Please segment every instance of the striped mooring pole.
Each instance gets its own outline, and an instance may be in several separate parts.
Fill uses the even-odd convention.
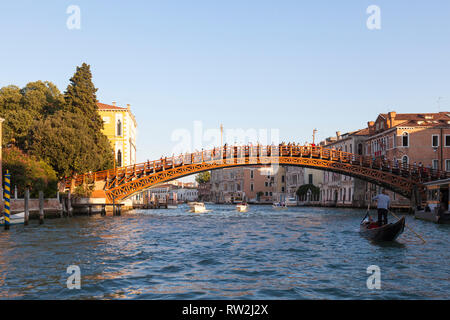
[[[5,218],[4,216],[5,224],[5,230],[9,230],[10,226],[10,195],[11,197],[10,190],[10,180],[11,176],[8,170],[7,171],[5,175],[5,191],[4,195],[5,205],[4,204],[5,212]]]

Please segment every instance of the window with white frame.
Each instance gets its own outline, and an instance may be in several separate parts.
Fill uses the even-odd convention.
[[[437,135],[432,135],[432,147],[438,147],[439,145],[439,136]]]
[[[439,164],[439,160],[437,159],[433,159],[432,162],[432,168],[436,170],[438,169]]]
[[[445,170],[448,172],[450,172],[450,159],[446,159],[445,162]]]
[[[450,147],[450,135],[445,135],[445,145],[446,147]]]

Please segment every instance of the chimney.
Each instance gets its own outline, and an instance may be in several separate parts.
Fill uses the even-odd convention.
[[[336,134],[337,139],[339,140],[341,136],[341,132],[339,131],[337,131]]]
[[[112,104],[114,106],[116,106],[116,101],[113,101]]]
[[[127,104],[127,108],[129,111],[131,107],[130,104]]]
[[[370,121],[366,124],[368,125],[369,133],[372,134],[374,133],[374,127],[375,123],[374,121]]]
[[[388,113],[388,127],[390,128],[394,126],[395,116],[396,118],[396,112],[394,111],[392,111]]]

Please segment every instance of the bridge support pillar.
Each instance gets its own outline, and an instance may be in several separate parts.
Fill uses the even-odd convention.
[[[414,213],[417,209],[417,207],[421,205],[421,196],[417,186],[414,186],[411,192],[412,192],[410,204],[410,213],[414,214]]]

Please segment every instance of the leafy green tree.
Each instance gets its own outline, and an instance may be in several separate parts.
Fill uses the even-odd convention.
[[[107,169],[113,165],[113,153],[112,148],[107,138],[101,131],[103,127],[103,122],[98,112],[96,94],[97,90],[92,82],[92,76],[89,65],[83,63],[76,71],[70,82],[64,96],[55,85],[47,81],[37,81],[28,83],[22,90],[16,86],[8,86],[0,89],[0,116],[5,119],[3,127],[3,146],[15,146],[37,159],[41,159],[51,166],[56,172],[59,178],[77,173]]]
[[[317,196],[320,194],[320,188],[312,184],[306,184],[301,186],[297,189],[296,194],[300,197],[307,195],[308,191],[311,190],[312,195],[316,197]]]
[[[11,191],[13,192],[15,186],[17,186],[19,195],[23,195],[25,188],[29,188],[31,197],[37,197],[39,191],[44,191],[44,195],[47,197],[53,197],[56,195],[57,187],[57,177],[55,171],[47,164],[45,162],[34,157],[26,154],[16,147],[12,147],[3,149],[3,160],[2,165],[4,173],[8,170],[11,175]]]
[[[211,176],[210,171],[204,171],[206,172],[202,172],[198,174],[197,174],[195,178],[196,182],[200,184],[209,182]]]
[[[38,156],[53,167],[57,173],[59,178],[73,175],[75,173],[83,173],[91,171],[98,171],[112,166],[113,160],[113,156],[109,142],[107,139],[96,140],[96,136],[92,134],[88,123],[81,114],[60,111],[40,122],[35,124],[30,133],[29,139],[31,143],[30,153]]]
[[[24,109],[33,114],[35,119],[40,119],[52,114],[59,110],[63,109],[65,102],[64,97],[57,87],[53,83],[46,81],[38,81],[29,83],[21,90],[22,98],[22,105]]]
[[[54,84],[50,82],[37,81],[28,83],[22,90],[16,86],[8,86],[0,89],[0,114],[5,120],[3,126],[4,130],[3,137],[3,145],[6,146],[11,144],[17,146],[23,150],[27,149],[29,145],[26,139],[30,129],[33,125],[34,121],[39,121],[63,107],[64,101],[63,96]]]

